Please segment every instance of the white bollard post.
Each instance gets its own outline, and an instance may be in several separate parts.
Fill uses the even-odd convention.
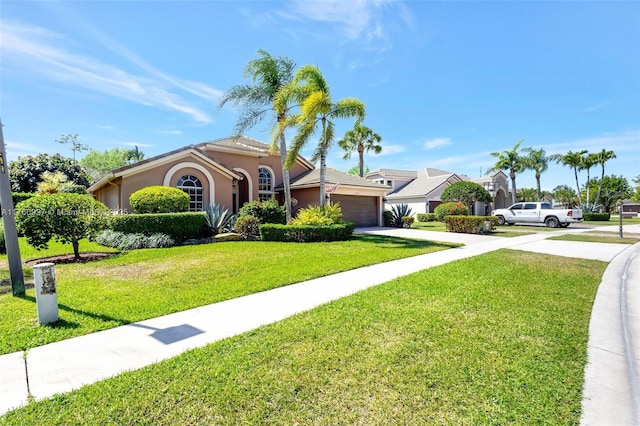
[[[33,266],[34,279],[35,283],[36,300],[38,320],[39,324],[47,324],[57,321],[59,317],[58,312],[58,308],[55,277],[54,263],[43,263]]]

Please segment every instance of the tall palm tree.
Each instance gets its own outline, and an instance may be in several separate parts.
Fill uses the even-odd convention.
[[[582,150],[577,152],[568,151],[567,154],[555,154],[549,157],[550,159],[569,167],[573,168],[576,182],[577,195],[580,207],[583,205],[582,201],[579,184],[578,177],[578,171],[582,166],[582,158],[588,151],[586,150]]]
[[[600,164],[602,168],[601,178],[599,184],[594,206],[598,206],[599,201],[604,180],[605,172],[605,163],[613,159],[617,158],[615,152],[611,150],[602,149],[602,151],[598,153],[594,154],[596,159],[596,164]]]
[[[359,156],[359,176],[364,178],[364,152],[372,151],[378,155],[382,150],[382,147],[380,146],[381,136],[366,126],[356,124],[353,129],[346,132],[342,140],[338,141],[339,146],[346,151],[343,157],[345,159],[350,159],[352,152],[357,151]]]
[[[536,149],[538,150],[528,147],[522,149],[529,154],[525,158],[526,168],[535,172],[536,184],[536,192],[537,200],[541,202],[541,195],[542,197],[540,179],[542,173],[548,170],[548,163],[549,159],[546,155],[544,148]]]
[[[340,118],[355,118],[358,125],[365,118],[365,104],[354,98],[345,98],[333,103],[329,87],[319,68],[315,66],[307,65],[299,69],[296,73],[294,83],[281,91],[279,97],[283,99],[296,98],[300,103],[300,112],[294,115],[290,115],[279,131],[283,132],[286,127],[294,125],[298,127],[298,132],[293,140],[284,167],[291,167],[302,149],[313,135],[320,129],[319,141],[311,161],[320,161],[320,205],[325,206],[325,192],[326,158],[328,151],[334,141],[335,133],[335,127],[334,120]]]
[[[512,204],[516,204],[516,197],[517,193],[516,184],[516,177],[517,173],[521,173],[525,168],[525,161],[518,151],[523,140],[520,140],[511,150],[507,150],[500,152],[494,152],[490,154],[498,159],[493,168],[489,169],[487,173],[490,173],[502,170],[503,171],[509,171],[512,184]]]
[[[588,153],[582,157],[580,170],[586,170],[587,174],[586,187],[586,208],[588,212],[590,210],[589,206],[590,200],[590,170],[593,166],[597,164],[596,154]]]
[[[234,129],[234,134],[238,137],[262,120],[269,114],[273,114],[275,118],[274,133],[278,129],[281,123],[285,122],[291,107],[287,102],[275,102],[276,94],[286,85],[293,81],[293,74],[296,64],[288,58],[283,56],[274,57],[264,50],[258,50],[259,57],[246,64],[243,77],[252,79],[253,83],[233,86],[223,95],[218,106],[218,110],[228,103],[240,107],[240,115]],[[278,132],[278,137],[271,140],[271,153],[279,151],[281,159],[285,202],[286,218],[288,223],[291,218],[291,198],[289,168],[285,167],[285,162],[288,154],[286,140],[284,132]]]

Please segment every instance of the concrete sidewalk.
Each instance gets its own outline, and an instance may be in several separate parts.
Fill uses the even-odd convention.
[[[128,370],[134,370],[177,355],[187,350],[195,348],[269,324],[392,279],[438,265],[504,248],[545,252],[562,241],[541,241],[566,230],[508,238],[410,230],[371,228],[357,231],[376,234],[397,235],[412,238],[428,239],[446,242],[462,242],[468,244],[463,247],[365,267],[223,302],[201,307],[31,349],[27,353],[19,352],[0,356],[0,414],[26,404],[29,396],[38,399],[69,391]],[[586,243],[571,243],[570,248],[562,247],[563,254],[609,261],[627,249],[628,245],[608,244],[594,252]]]

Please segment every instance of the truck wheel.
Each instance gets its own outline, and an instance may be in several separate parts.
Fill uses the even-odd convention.
[[[546,218],[544,224],[545,222],[546,227],[551,228],[555,228],[559,227],[559,223],[560,225],[558,218],[554,216],[551,216]]]
[[[505,224],[505,220],[503,216],[499,215],[497,216],[498,220],[498,225],[503,225]]]

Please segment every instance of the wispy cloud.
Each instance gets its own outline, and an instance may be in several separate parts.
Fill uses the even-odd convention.
[[[134,74],[86,55],[72,52],[64,45],[71,45],[64,36],[43,28],[4,20],[0,26],[2,41],[1,47],[4,63],[14,67],[22,66],[23,71],[37,73],[58,83],[77,87],[152,107],[157,107],[184,113],[197,122],[206,124],[212,122],[212,118],[193,103],[185,99],[185,96],[193,96],[212,101],[218,101],[221,92],[202,83],[183,80],[166,74],[154,68],[131,52],[108,38],[96,35],[100,42],[107,48],[138,67],[143,73]]]
[[[119,145],[136,147],[145,148],[153,147],[155,146],[154,144],[150,144],[137,142],[119,142]]]
[[[587,113],[588,112],[591,112],[599,110],[613,103],[611,102],[613,101],[606,101],[586,108]]]
[[[159,130],[161,131],[157,131],[157,133],[162,134],[170,135],[174,135],[179,136],[183,134],[183,132],[179,130]]]
[[[46,152],[46,148],[42,146],[38,146],[31,143],[26,143],[9,140],[5,140],[6,150],[9,161],[15,160],[19,157],[29,155],[35,155],[42,152]]]
[[[427,140],[423,143],[423,148],[427,150],[430,150],[438,148],[445,146],[448,146],[452,144],[452,141],[448,138],[435,138]]]
[[[382,145],[382,150],[380,154],[377,155],[381,156],[392,155],[404,152],[406,151],[406,147],[402,145],[381,143],[381,147]]]
[[[640,130],[630,130],[630,131],[607,133],[592,137],[548,144],[542,147],[550,154],[560,153],[563,154],[570,150],[577,151],[585,149],[591,152],[598,152],[603,149],[612,150],[618,154],[626,152],[633,152],[637,153],[640,149]]]

